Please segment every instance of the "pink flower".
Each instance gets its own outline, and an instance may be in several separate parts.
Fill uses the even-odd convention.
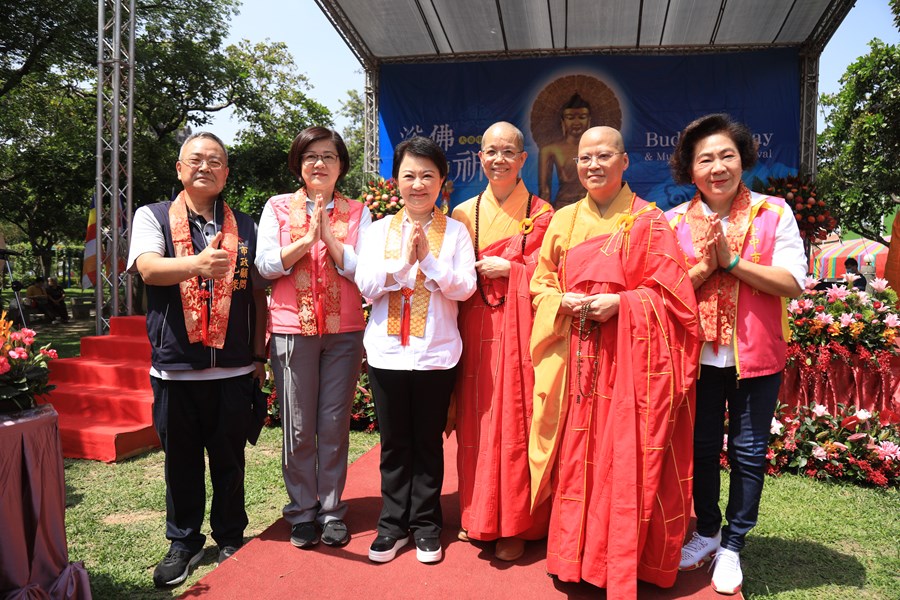
[[[374,198],[375,197],[371,194],[367,194],[369,195],[366,195],[366,201],[368,202],[372,202]]]
[[[815,320],[816,320],[826,325],[830,325],[834,322],[834,318],[830,314],[823,312],[816,315]]]
[[[883,292],[888,286],[888,281],[883,278],[879,278],[875,277],[870,283],[873,290],[877,293]]]
[[[878,444],[877,449],[879,456],[882,460],[891,460],[900,461],[900,446],[890,441],[886,440]]]
[[[859,275],[852,273],[846,273],[842,276],[847,283],[847,285],[851,285],[855,280],[859,278]]]
[[[840,323],[841,327],[847,327],[855,321],[854,316],[849,313],[843,313],[840,317]]]
[[[826,460],[827,454],[824,448],[820,446],[816,445],[812,450],[812,455],[815,459],[820,460]]]
[[[847,451],[847,446],[839,442],[833,442],[832,445],[837,448],[843,451]]]
[[[851,442],[855,442],[864,439],[868,438],[868,434],[864,432],[861,432],[850,435],[847,439]]]
[[[54,349],[41,349],[40,351],[42,355],[44,355],[48,356],[52,359],[56,359],[58,358],[58,354],[56,350]]]
[[[800,299],[799,303],[801,307],[804,311],[808,310],[812,310],[814,308],[815,304],[813,300],[809,298]]]
[[[838,301],[843,301],[850,293],[847,287],[843,286],[838,286],[837,284],[833,284],[826,292],[826,300],[830,303]]]
[[[884,324],[888,327],[895,328],[900,326],[900,319],[897,315],[893,313],[888,313],[884,318]]]
[[[7,358],[0,356],[0,375],[4,374],[10,371],[11,367]]]
[[[869,419],[871,416],[871,412],[865,409],[859,409],[855,414],[857,418],[861,421],[865,421]]]
[[[37,333],[33,330],[28,328],[22,328],[19,330],[23,337],[36,337]]]
[[[821,404],[816,403],[818,404],[814,404],[812,411],[814,415],[818,418],[829,414],[826,406]]]
[[[811,290],[815,288],[820,282],[820,280],[816,278],[812,277],[806,277],[804,280],[804,288],[807,290]]]
[[[860,303],[865,304],[869,303],[869,295],[866,291],[857,290],[856,293]]]
[[[780,435],[784,428],[781,422],[776,419],[778,418],[773,417],[770,426],[770,434],[775,435]]]
[[[15,331],[11,333],[10,332],[9,339],[11,341],[21,341],[23,337],[21,331]]]
[[[788,312],[791,314],[799,314],[803,311],[798,300],[794,299],[789,303],[788,308]]]
[[[25,348],[20,347],[16,347],[9,351],[10,358],[15,359],[28,360],[28,354]]]

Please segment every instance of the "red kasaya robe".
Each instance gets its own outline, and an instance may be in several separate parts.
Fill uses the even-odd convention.
[[[549,502],[545,502],[532,516],[530,506],[530,480],[527,449],[531,421],[534,375],[529,346],[533,317],[529,283],[552,211],[548,204],[534,196],[529,214],[534,218],[532,231],[527,235],[524,255],[519,224],[525,213],[528,193],[521,181],[510,197],[499,207],[489,189],[483,194],[480,215],[479,245],[483,247],[477,258],[496,256],[510,260],[510,277],[493,279],[479,276],[479,284],[490,304],[495,305],[505,296],[504,304],[494,308],[487,305],[478,292],[461,304],[458,322],[463,342],[463,349],[455,392],[457,417],[459,491],[462,526],[471,538],[486,541],[504,537],[545,538],[549,519]],[[468,202],[457,208],[453,216],[466,224],[474,238],[474,203]]]
[[[559,211],[551,225],[532,288],[536,293],[537,319],[555,319],[549,327],[535,327],[535,331],[551,332],[548,338],[531,340],[537,374],[534,421],[530,447],[534,493],[538,499],[554,486],[548,543],[547,570],[565,581],[583,580],[607,589],[608,598],[636,598],[638,578],[665,588],[674,584],[691,509],[691,495],[694,388],[699,350],[696,302],[682,254],[662,212],[635,197],[626,186],[613,203],[620,213],[601,215],[591,200],[582,199],[577,228],[570,207]],[[565,293],[618,293],[620,300],[618,315],[580,335],[578,318],[557,316],[558,301],[549,301],[553,315],[541,314],[541,301]],[[541,360],[556,366],[560,347],[567,360],[567,375],[560,380],[557,373],[542,373]],[[549,273],[541,265],[557,256],[557,273]],[[559,381],[557,397],[552,393],[554,380]],[[592,231],[591,218],[599,225]],[[592,234],[604,229],[613,233]]]

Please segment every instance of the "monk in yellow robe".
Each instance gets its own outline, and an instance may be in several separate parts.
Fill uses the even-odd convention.
[[[683,256],[661,210],[637,197],[621,179],[629,161],[618,130],[596,126],[582,135],[577,158],[578,174],[588,196],[556,213],[545,236],[531,286],[536,312],[531,344],[535,373],[534,411],[529,446],[533,502],[537,505],[550,494],[552,501],[546,570],[564,581],[585,581],[607,589],[609,598],[636,598],[638,578],[666,588],[675,584],[681,549],[690,515],[694,390],[699,352],[697,305]]]
[[[527,457],[528,429],[531,419],[534,374],[530,357],[529,342],[533,318],[529,286],[543,238],[553,212],[550,204],[528,192],[519,175],[527,157],[522,132],[511,123],[501,122],[490,126],[482,137],[482,150],[478,153],[489,185],[482,193],[457,207],[452,216],[467,226],[475,247],[478,292],[461,304],[458,323],[464,345],[455,392],[459,485],[462,529],[460,539],[496,540],[495,557],[512,562],[523,555],[525,541],[545,538],[550,513],[548,501],[532,515],[530,508],[530,477]]]

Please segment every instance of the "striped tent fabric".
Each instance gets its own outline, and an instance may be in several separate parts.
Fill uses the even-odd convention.
[[[82,289],[92,288],[96,283],[96,265],[97,239],[96,224],[97,220],[96,215],[96,206],[95,197],[92,197],[91,207],[88,216],[88,221],[84,249],[82,279]]]
[[[845,273],[844,262],[847,258],[853,257],[858,261],[861,270],[865,265],[864,257],[871,254],[875,259],[875,271],[877,277],[884,277],[888,251],[888,247],[880,243],[863,238],[843,242],[839,241],[823,244],[818,247],[813,247],[810,254],[809,269],[812,276],[821,279],[828,279],[839,278]]]

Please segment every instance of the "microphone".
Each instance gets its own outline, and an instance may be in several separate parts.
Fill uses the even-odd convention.
[[[23,256],[22,252],[17,252],[3,248],[0,248],[0,258],[3,258],[11,256]]]

